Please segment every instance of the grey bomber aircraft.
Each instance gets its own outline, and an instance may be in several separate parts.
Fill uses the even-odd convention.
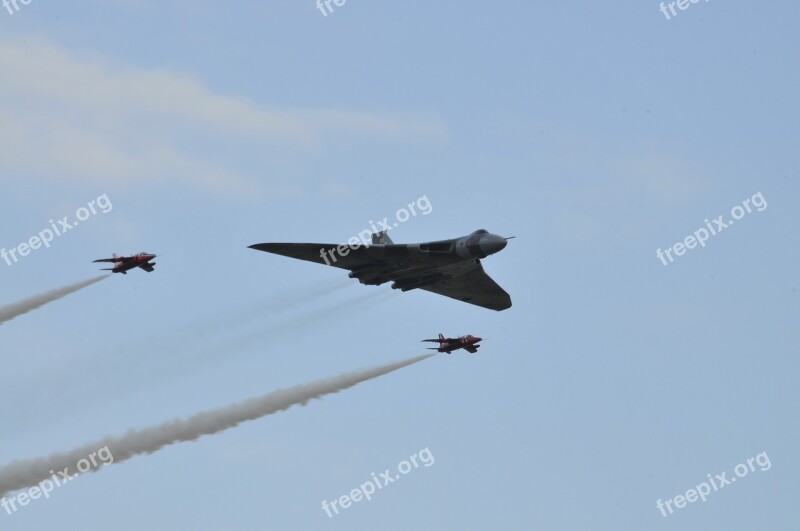
[[[358,243],[340,245],[312,243],[261,243],[248,246],[258,250],[350,270],[349,277],[356,278],[364,285],[379,285],[392,280],[391,288],[406,291],[418,288],[486,308],[501,311],[511,307],[512,303],[509,295],[485,273],[480,260],[505,248],[508,239],[481,229],[466,236],[453,239],[415,244],[394,244],[385,231],[372,234],[372,244],[365,246]]]

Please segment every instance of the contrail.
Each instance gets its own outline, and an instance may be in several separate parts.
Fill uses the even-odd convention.
[[[264,314],[282,314],[295,307],[305,305],[330,295],[351,285],[347,279],[328,279],[305,287],[296,287],[277,294],[270,294],[268,298],[263,298],[237,309],[228,310],[229,315],[221,315],[218,311],[216,315],[198,319],[189,325],[193,328],[191,332],[193,336],[202,338],[207,335],[229,330],[233,328],[244,326],[264,318]]]
[[[298,304],[295,312],[284,315],[278,310],[275,317],[258,316],[265,322],[259,324],[260,329],[237,328],[233,317],[222,313],[216,317],[207,316],[204,322],[185,323],[181,328],[168,334],[155,335],[142,342],[150,346],[148,353],[131,347],[120,347],[110,355],[106,352],[100,362],[97,354],[79,359],[64,361],[66,365],[58,370],[35,374],[40,392],[25,402],[24,406],[15,406],[10,412],[15,419],[23,420],[29,413],[53,400],[88,400],[87,389],[97,392],[106,386],[112,386],[116,395],[125,394],[135,387],[141,377],[152,383],[185,376],[186,372],[196,370],[211,362],[222,363],[219,352],[227,352],[225,362],[248,353],[247,349],[254,348],[250,355],[255,355],[257,346],[278,338],[284,338],[315,325],[326,319],[342,319],[368,304],[378,304],[388,297],[396,295],[393,290],[365,290],[360,295],[328,303],[324,306],[304,309]],[[27,393],[31,387],[31,381],[10,378],[0,372],[0,385],[6,394]],[[265,313],[271,301],[263,300],[232,310],[244,319],[255,320],[252,315],[244,315],[249,311]],[[351,285],[346,278],[344,284],[318,283],[317,287],[324,293],[331,293]],[[74,386],[65,374],[79,375],[84,385]],[[108,377],[124,372],[128,377],[123,381],[117,381]],[[207,334],[199,326],[210,326],[211,333]],[[223,321],[232,327],[228,331],[221,325]],[[47,415],[54,414],[55,409],[49,408]],[[0,416],[5,412],[0,404]],[[286,291],[284,300],[291,295]]]
[[[1,324],[14,318],[46,304],[52,302],[106,278],[111,275],[102,275],[58,289],[52,290],[42,294],[31,297],[15,303],[0,307],[0,324]]]
[[[199,413],[187,419],[176,420],[140,430],[132,430],[119,437],[112,437],[62,453],[38,459],[14,461],[0,469],[0,497],[15,490],[34,486],[54,476],[54,471],[61,471],[68,467],[71,475],[75,474],[77,463],[105,448],[113,457],[113,463],[122,462],[138,454],[153,453],[168,445],[180,442],[196,440],[203,435],[214,434],[236,426],[240,423],[269,415],[296,405],[305,405],[312,399],[335,393],[426,359],[434,355],[427,354],[396,362],[272,392],[268,394],[218,409]],[[91,467],[86,471],[99,470]]]
[[[385,299],[394,295],[392,292],[383,290],[363,293],[348,299],[336,301],[331,305],[313,309],[305,313],[286,319],[266,323],[264,327],[234,340],[230,340],[226,348],[233,348],[237,350],[247,347],[258,340],[278,336],[282,334],[291,334],[306,327],[315,325],[324,319],[333,318],[344,314],[340,310],[345,309],[352,310],[368,303],[376,303],[381,299]],[[214,347],[212,352],[218,352],[218,348]]]

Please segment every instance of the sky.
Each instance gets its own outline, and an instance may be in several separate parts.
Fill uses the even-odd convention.
[[[0,307],[98,276],[97,258],[147,251],[157,254],[155,271],[113,275],[0,325],[0,476],[14,460],[39,458],[310,382],[424,355],[424,338],[472,334],[485,338],[479,353],[440,354],[347,389],[229,429],[96,469],[0,515],[1,530],[92,529],[388,529],[797,529],[798,457],[798,224],[800,217],[797,3],[737,1],[659,2],[356,2],[248,2],[89,0],[61,3],[19,0],[0,11],[0,249],[14,249],[51,227],[71,228],[15,260],[0,259]],[[248,249],[259,242],[343,242],[383,220],[398,220],[389,235],[398,244],[460,237],[481,228],[513,239],[503,251],[482,260],[486,272],[511,295],[513,307],[500,313],[426,292],[360,285],[338,269]],[[340,501],[371,481],[382,486],[368,499]],[[412,204],[431,206],[400,222],[397,213]],[[3,495],[18,501],[23,488]]]

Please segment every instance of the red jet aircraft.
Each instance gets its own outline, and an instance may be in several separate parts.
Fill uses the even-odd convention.
[[[477,353],[477,349],[482,345],[477,344],[482,340],[482,338],[469,335],[463,336],[456,338],[445,338],[440,332],[438,339],[426,339],[421,342],[438,342],[440,346],[428,348],[449,354],[458,349],[464,349],[471,353]]]
[[[113,258],[97,259],[92,262],[108,262],[115,263],[114,268],[103,268],[103,270],[110,270],[114,273],[121,273],[126,274],[128,270],[138,267],[148,272],[154,271],[155,262],[149,262],[156,257],[156,255],[143,252],[135,255],[120,257],[113,253]]]

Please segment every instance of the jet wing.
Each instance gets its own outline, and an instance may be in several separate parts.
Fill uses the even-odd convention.
[[[465,302],[497,311],[502,311],[512,306],[510,295],[505,291],[486,274],[480,262],[476,261],[471,269],[459,275],[444,279],[438,282],[420,287],[421,289],[456,299]]]
[[[119,261],[119,259],[112,258],[108,258],[106,259],[101,259],[93,260],[93,262],[107,262],[114,263]]]
[[[471,353],[477,353],[478,349],[473,346],[467,346],[463,348]]]
[[[142,269],[148,272],[153,272],[154,270],[153,264],[146,263],[139,266]]]
[[[342,254],[337,251],[338,244],[308,243],[263,243],[249,246],[254,249],[303,260],[350,270],[364,266],[382,264],[402,260],[407,254],[407,245],[373,245],[368,247],[362,246],[352,249],[345,245]]]
[[[363,271],[368,268],[380,269],[381,282],[392,280],[408,283],[406,289],[422,289],[472,304],[498,311],[504,310],[512,306],[510,296],[485,273],[479,261],[461,262],[450,265],[426,268],[422,271],[415,271],[408,261],[409,253],[408,246],[403,244],[387,244],[364,246],[353,249],[341,245],[347,254],[337,252],[338,244],[310,243],[262,243],[248,246],[253,249],[353,271]],[[418,278],[422,282],[417,286],[412,285]]]

